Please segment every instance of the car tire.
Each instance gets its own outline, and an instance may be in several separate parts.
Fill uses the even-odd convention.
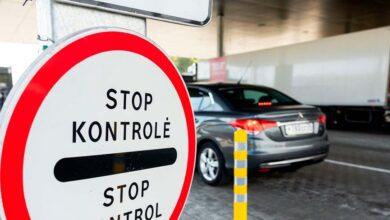
[[[214,186],[220,185],[228,182],[229,176],[226,171],[224,158],[218,147],[212,142],[206,142],[200,146],[197,157],[197,171],[201,178],[206,184]]]

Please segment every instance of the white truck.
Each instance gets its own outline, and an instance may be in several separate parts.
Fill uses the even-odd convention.
[[[320,107],[327,116],[330,125],[348,123],[368,123],[383,124],[390,123],[390,85],[389,81],[390,71],[390,27],[382,28],[331,37],[309,42],[229,56],[226,57],[228,81],[238,81],[241,77],[243,83],[263,85],[282,91],[302,103]]]

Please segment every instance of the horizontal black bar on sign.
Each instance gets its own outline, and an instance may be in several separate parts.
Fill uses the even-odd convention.
[[[112,175],[123,173],[155,168],[174,164],[177,158],[177,152],[175,148],[166,148],[162,149],[148,150],[143,151],[127,152],[99,155],[64,158],[57,162],[54,168],[54,175],[57,180],[61,182],[67,182],[88,179]]]

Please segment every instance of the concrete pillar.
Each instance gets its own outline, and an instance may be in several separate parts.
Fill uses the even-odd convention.
[[[221,57],[225,55],[224,46],[224,12],[225,2],[224,0],[220,0],[218,3],[218,20],[217,39],[217,45],[218,57]]]

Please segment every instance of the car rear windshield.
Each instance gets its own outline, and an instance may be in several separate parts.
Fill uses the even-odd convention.
[[[288,105],[295,105],[299,104],[299,103],[286,95],[273,89],[265,88],[221,88],[219,91],[223,97],[237,109],[248,108],[263,108],[275,106]]]

